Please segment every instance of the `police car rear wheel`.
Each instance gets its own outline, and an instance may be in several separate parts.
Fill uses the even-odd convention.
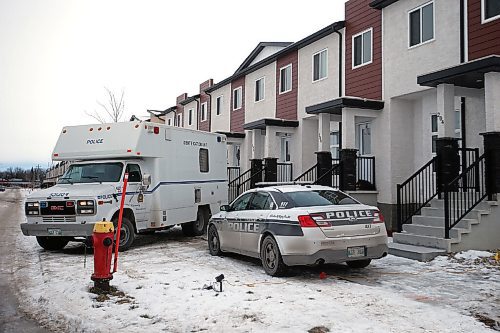
[[[364,268],[368,266],[371,262],[371,259],[366,259],[366,260],[348,261],[347,264],[350,268]]]
[[[286,275],[287,267],[284,263],[278,246],[274,238],[268,235],[264,240],[261,247],[261,259],[264,269],[266,273],[272,276],[281,276]]]
[[[68,243],[69,241],[67,238],[63,237],[53,237],[37,236],[36,238],[38,243],[43,249],[51,251],[60,250],[64,248]]]
[[[210,254],[214,256],[218,256],[222,255],[222,252],[220,248],[220,241],[219,236],[217,230],[215,226],[211,225],[209,228],[208,233],[208,240],[209,250]]]

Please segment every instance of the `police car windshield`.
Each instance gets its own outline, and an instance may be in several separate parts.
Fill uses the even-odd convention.
[[[304,207],[316,206],[337,205],[356,204],[360,203],[348,196],[340,192],[327,190],[319,190],[315,191],[305,191],[289,192],[285,194],[293,201],[295,207]]]
[[[118,162],[113,162],[109,163],[80,164],[72,164],[60,180],[57,184],[91,183],[112,182],[119,182],[123,167],[123,164]]]

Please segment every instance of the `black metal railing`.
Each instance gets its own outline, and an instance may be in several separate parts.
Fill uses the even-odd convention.
[[[300,175],[293,180],[296,182],[310,182],[312,183],[316,181],[317,179],[317,164],[316,164],[310,168]]]
[[[478,169],[476,168],[474,174],[465,173],[465,170],[479,159],[479,148],[459,148],[460,162],[460,171],[463,175],[461,176],[463,177],[462,181],[464,185],[462,188],[463,191],[467,191],[467,189],[475,189],[479,184],[479,180],[480,174]]]
[[[358,156],[356,160],[357,168],[357,189],[362,190],[376,190],[375,175],[375,157],[373,156],[367,157],[369,156]]]
[[[487,196],[485,173],[485,155],[482,155],[449,183],[444,186],[443,195],[444,193],[444,209],[445,231],[445,238],[450,239],[450,230],[455,226],[475,207]],[[473,189],[469,186],[470,179],[474,180]]]
[[[331,168],[317,179],[317,180],[312,183],[315,184],[321,184],[322,180],[328,177],[331,177],[331,181],[332,187],[337,188],[339,188],[340,184],[340,180],[339,176],[341,172],[341,168],[342,164],[340,162],[336,164],[333,164]]]
[[[402,225],[411,220],[412,216],[416,215],[425,206],[438,194],[434,172],[437,157],[434,157],[405,181],[401,184],[397,184],[397,215],[398,231],[402,231]]]
[[[263,180],[263,174],[265,169],[263,165],[259,170],[252,173],[252,169],[247,170],[242,174],[228,183],[228,203],[232,202],[234,199],[247,190],[251,189],[252,181],[259,182]]]
[[[240,167],[238,166],[228,166],[227,169],[227,175],[228,183],[230,183],[234,180],[240,176]]]
[[[282,162],[278,162],[277,165],[277,182],[291,182],[293,178],[293,172],[292,163]]]

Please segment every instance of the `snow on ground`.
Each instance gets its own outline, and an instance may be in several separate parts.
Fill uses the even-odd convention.
[[[18,295],[24,310],[46,325],[67,332],[134,332],[146,330],[150,332],[264,332],[305,332],[315,327],[323,326],[333,332],[492,332],[488,327],[475,318],[500,320],[500,269],[489,252],[470,251],[450,257],[440,257],[427,264],[392,256],[373,262],[368,268],[359,270],[348,269],[346,265],[329,265],[322,267],[297,267],[288,278],[272,278],[265,274],[259,261],[236,255],[213,257],[209,255],[204,239],[184,237],[179,227],[151,236],[139,236],[135,247],[120,255],[119,270],[111,282],[119,291],[105,299],[89,292],[93,267],[92,255],[88,254],[84,265],[84,247],[76,243],[59,252],[47,252],[38,247],[34,238],[19,235],[16,252]],[[221,272],[226,276],[222,293],[203,289],[204,285],[210,285]],[[321,271],[327,272],[327,279],[318,278]],[[20,210],[19,220],[24,219]]]

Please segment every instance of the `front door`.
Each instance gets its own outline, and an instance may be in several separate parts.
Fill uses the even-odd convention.
[[[136,224],[138,229],[143,229],[149,227],[147,224],[148,220],[146,209],[146,204],[147,196],[143,194],[142,181],[142,175],[140,167],[138,164],[134,164],[130,163],[132,164],[127,164],[126,171],[128,173],[128,177],[127,194],[125,204],[129,205],[129,206],[134,208],[135,214]]]
[[[246,193],[236,199],[230,207],[229,211],[227,211],[224,218],[222,222],[223,224],[219,231],[220,235],[221,248],[231,250],[240,253],[240,227],[242,223],[241,215],[247,208],[253,193]]]
[[[241,232],[241,249],[242,253],[253,256],[258,256],[258,246],[260,235],[271,209],[273,201],[269,193],[265,192],[256,192],[249,204],[247,210],[241,212],[241,217],[244,221],[244,225]]]

